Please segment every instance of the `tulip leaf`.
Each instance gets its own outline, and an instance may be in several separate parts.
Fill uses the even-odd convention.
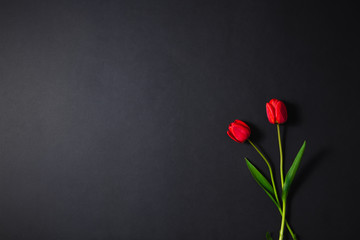
[[[268,233],[267,231],[266,235],[266,239],[269,240],[273,240],[269,231]]]
[[[256,168],[247,158],[245,158],[247,165],[252,175],[256,181],[260,186],[266,193],[275,204],[278,207],[280,207],[274,197],[275,196],[274,191],[272,186],[269,182]]]
[[[285,200],[287,197],[289,190],[290,187],[292,183],[296,173],[298,169],[304,152],[306,146],[306,142],[305,140],[302,146],[296,156],[292,165],[286,175],[283,187],[282,195],[282,199]]]

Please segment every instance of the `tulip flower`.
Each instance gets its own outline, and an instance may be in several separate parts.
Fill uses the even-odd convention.
[[[235,141],[241,143],[245,142],[249,137],[251,132],[250,128],[247,124],[242,121],[238,120],[235,120],[234,122],[229,125],[227,133],[231,139],[232,138]]]
[[[269,122],[273,124],[281,124],[286,122],[287,120],[287,110],[285,104],[281,101],[276,99],[272,99],[268,102],[270,103],[266,103],[266,111]]]

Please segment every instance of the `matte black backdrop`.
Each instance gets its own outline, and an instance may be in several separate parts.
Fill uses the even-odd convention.
[[[355,193],[359,188],[358,126],[359,114],[358,88],[353,84],[358,80],[357,23],[355,7],[345,2],[338,5],[283,1],[98,1],[1,1],[0,14],[0,239],[92,240],[239,239],[265,239],[265,231],[271,231],[277,236],[281,218],[272,203],[251,177],[243,159],[246,155],[261,169],[267,167],[248,144],[237,144],[226,135],[227,125],[235,119],[244,119],[253,129],[252,139],[263,148],[278,170],[278,153],[275,127],[267,122],[264,103],[274,97],[284,100],[289,107],[289,122],[283,128],[287,169],[304,138],[309,141],[291,197],[290,220],[301,240],[320,239],[353,239],[358,236],[359,200]]]

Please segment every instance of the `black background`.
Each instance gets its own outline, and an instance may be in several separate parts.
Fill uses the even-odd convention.
[[[281,219],[273,204],[250,176],[244,161],[245,155],[267,175],[266,166],[249,144],[237,144],[226,135],[228,124],[237,118],[246,121],[252,128],[252,140],[262,147],[273,163],[279,181],[276,127],[268,123],[264,104],[272,98],[282,99],[287,105],[290,119],[282,128],[285,148],[285,166],[287,170],[304,139],[309,142],[290,197],[289,219],[300,240],[356,238],[358,230],[359,148],[359,102],[355,83],[359,80],[358,67],[357,10],[346,1],[337,4],[296,1],[250,1],[1,1],[0,14],[0,240],[31,239],[91,240],[240,239],[265,239],[265,231],[271,231],[277,239]]]

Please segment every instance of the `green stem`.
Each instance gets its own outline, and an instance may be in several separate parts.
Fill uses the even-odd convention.
[[[278,140],[279,144],[280,160],[280,169],[281,183],[282,189],[284,184],[283,167],[283,154],[281,140],[280,132],[280,128],[279,124],[276,124],[277,128]]]
[[[287,220],[285,218],[285,223],[287,227],[287,228],[291,235],[293,239],[293,240],[297,240],[297,239],[295,234],[291,228]],[[279,211],[282,217],[283,214],[282,213],[282,208],[281,210],[280,206],[277,206]]]
[[[279,202],[278,196],[275,184],[272,170],[271,166],[268,161],[265,157],[261,152],[249,138],[248,141],[254,148],[256,150],[266,163],[269,169],[271,179],[273,188],[275,195],[276,200],[279,204]]]
[[[284,234],[285,219],[286,211],[286,199],[283,199],[283,203],[282,216],[281,228],[280,229],[279,240],[283,240]]]
[[[271,166],[268,161],[265,157],[252,141],[248,139],[249,142],[259,154],[263,159],[266,163],[269,169],[270,174],[273,188],[274,190],[275,197],[278,204],[277,206],[279,211],[282,217],[282,210],[280,206],[280,204],[277,193],[274,180],[273,174]],[[285,221],[287,228],[289,231],[293,239],[293,240],[297,240],[296,236],[290,226],[286,219],[285,220]]]

